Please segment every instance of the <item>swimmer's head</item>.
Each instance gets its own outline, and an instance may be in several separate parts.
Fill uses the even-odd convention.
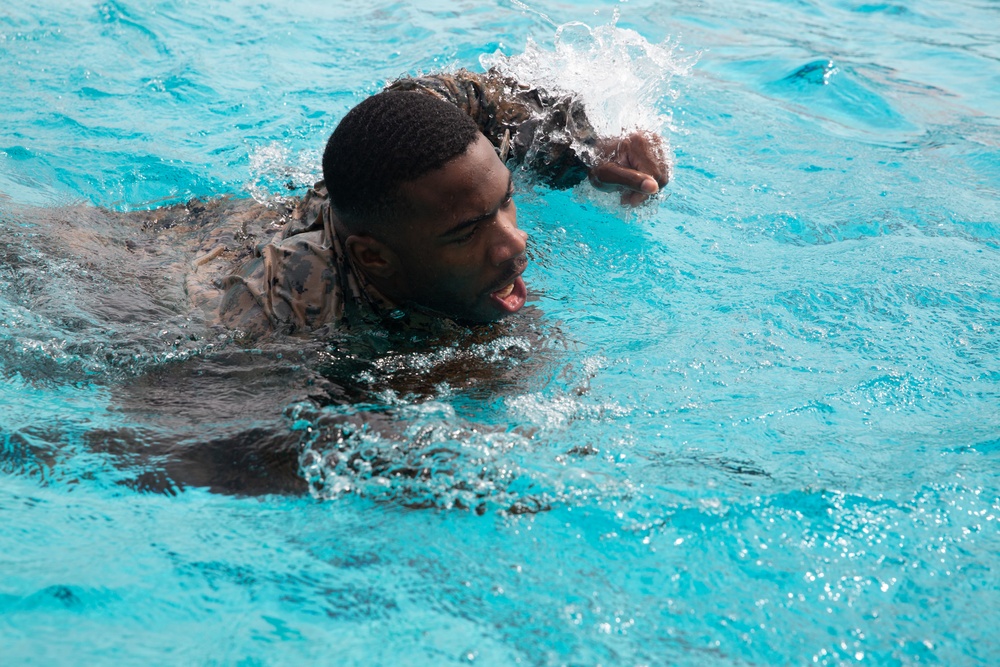
[[[521,309],[526,299],[526,288],[520,277],[526,266],[526,234],[517,228],[511,174],[473,120],[456,106],[424,93],[412,91],[386,91],[365,100],[347,114],[328,141],[323,160],[324,176],[338,231],[352,261],[383,294],[394,302],[462,321],[489,322]]]
[[[412,91],[385,91],[368,98],[349,111],[328,140],[323,158],[323,173],[331,203],[340,221],[352,232],[369,231],[405,214],[408,202],[400,194],[400,186],[438,168],[465,151],[480,134],[476,123],[455,105],[423,93]]]

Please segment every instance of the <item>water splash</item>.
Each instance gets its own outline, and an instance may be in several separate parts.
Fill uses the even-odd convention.
[[[427,401],[386,410],[378,406],[362,405],[329,407],[318,410],[310,403],[302,403],[291,407],[287,414],[293,423],[292,429],[302,431],[304,444],[300,458],[300,470],[314,498],[328,500],[347,494],[355,494],[377,500],[393,500],[410,507],[474,509],[481,514],[490,504],[516,513],[540,509],[548,505],[544,494],[532,494],[533,485],[529,479],[515,485],[524,473],[511,456],[512,451],[530,444],[524,436],[500,429],[489,429],[462,422],[450,404],[438,401]]]
[[[480,63],[485,68],[495,67],[504,74],[546,89],[573,91],[586,105],[588,116],[598,133],[611,136],[638,129],[660,132],[671,127],[672,115],[666,104],[677,99],[679,92],[673,85],[676,78],[687,76],[698,58],[682,54],[679,45],[669,40],[659,44],[652,44],[636,31],[616,26],[619,16],[616,10],[610,24],[593,28],[581,22],[570,22],[557,27],[552,52],[541,47],[529,37],[523,54],[508,57],[500,52],[481,56]]]
[[[636,31],[618,27],[619,11],[615,11],[609,24],[592,28],[581,21],[557,25],[547,16],[517,1],[522,10],[536,14],[555,30],[553,51],[547,50],[528,37],[524,53],[508,57],[500,51],[478,57],[484,69],[495,68],[507,76],[549,90],[569,91],[583,101],[592,124],[601,136],[617,136],[640,129],[662,135],[666,131],[675,131],[670,106],[681,94],[673,84],[676,79],[688,76],[698,56],[683,54],[680,46],[670,39],[658,44],[651,43]],[[278,193],[310,186],[321,178],[321,156],[318,150],[309,150],[295,155],[285,143],[274,141],[249,148],[249,179],[244,187],[257,202],[266,203],[285,199]],[[580,145],[575,148],[584,156],[592,152],[589,146]]]
[[[267,144],[251,148],[248,155],[250,178],[244,187],[253,199],[259,203],[272,204],[290,201],[292,197],[275,196],[275,192],[288,192],[311,186],[321,179],[321,156],[318,150],[309,150],[299,153],[293,160],[288,146],[278,141],[273,141]]]

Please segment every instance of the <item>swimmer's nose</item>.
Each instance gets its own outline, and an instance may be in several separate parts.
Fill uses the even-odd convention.
[[[494,225],[496,235],[490,247],[490,255],[489,259],[492,265],[499,266],[513,259],[522,255],[526,252],[527,233],[517,227],[516,212],[512,206],[509,212],[504,211],[500,212]]]

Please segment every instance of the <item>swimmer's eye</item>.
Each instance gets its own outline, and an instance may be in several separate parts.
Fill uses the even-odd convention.
[[[470,242],[475,236],[482,222],[487,222],[496,216],[490,218],[477,223],[471,226],[469,232],[458,237],[452,238],[449,243],[457,245],[461,245]],[[512,183],[499,208],[504,209],[508,208],[512,203],[514,191],[514,187]]]
[[[512,183],[507,192],[506,196],[501,205],[501,208],[506,208],[511,204],[514,192],[514,187]]]
[[[472,226],[470,231],[466,234],[462,236],[452,239],[451,243],[456,244],[463,244],[468,242],[472,240],[475,235],[478,228],[480,224],[475,224],[477,225]]]

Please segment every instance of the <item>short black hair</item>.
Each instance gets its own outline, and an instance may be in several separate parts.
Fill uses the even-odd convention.
[[[322,162],[325,182],[332,206],[345,225],[353,231],[367,231],[370,226],[386,222],[399,211],[402,203],[399,193],[400,186],[437,168],[464,152],[480,133],[472,118],[453,104],[423,92],[389,90],[365,99],[346,114],[328,140]]]

